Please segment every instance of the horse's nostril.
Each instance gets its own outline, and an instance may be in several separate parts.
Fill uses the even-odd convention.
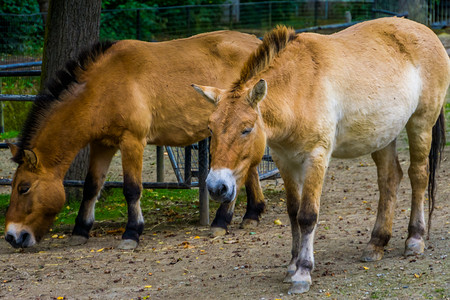
[[[14,240],[14,236],[8,233],[7,235],[6,233],[5,239],[8,243],[12,243]]]
[[[30,234],[26,231],[22,231],[19,238],[19,242],[20,240],[22,244],[26,244],[24,243],[27,242],[30,237]]]
[[[226,185],[222,184],[219,191],[219,195],[225,195],[227,193],[227,189]]]

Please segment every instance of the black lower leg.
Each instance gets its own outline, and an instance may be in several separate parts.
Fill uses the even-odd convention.
[[[94,212],[95,202],[97,198],[98,193],[101,187],[95,182],[91,173],[88,173],[86,177],[84,186],[83,191],[83,199],[77,216],[75,221],[75,225],[72,234],[82,236],[88,238],[89,234],[94,222]]]
[[[233,215],[233,210],[230,209],[231,203],[222,203],[216,213],[216,215],[211,225],[211,227],[218,227],[222,228],[227,229],[227,226],[231,223]]]
[[[130,239],[139,242],[139,237],[142,233],[144,228],[144,224],[141,213],[139,200],[141,193],[141,187],[139,183],[131,182],[124,177],[124,187],[123,191],[128,207],[128,221],[126,226],[125,231],[122,236],[122,239]]]
[[[249,174],[245,186],[246,190],[247,202],[247,207],[246,212],[243,218],[244,220],[247,219],[259,221],[261,215],[265,210],[265,205],[264,196],[261,189],[259,182],[258,170],[254,167],[249,170]]]

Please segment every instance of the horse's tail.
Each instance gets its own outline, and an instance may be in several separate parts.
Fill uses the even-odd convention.
[[[432,129],[432,142],[430,151],[429,156],[429,174],[428,189],[429,205],[428,228],[428,238],[429,238],[431,226],[432,214],[434,210],[435,205],[436,183],[436,172],[439,167],[442,157],[443,150],[446,143],[445,126],[445,121],[444,108],[442,107],[438,118],[435,124]]]

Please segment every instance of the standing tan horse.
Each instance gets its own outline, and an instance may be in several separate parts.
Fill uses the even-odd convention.
[[[239,79],[227,90],[209,87],[194,86],[196,90],[217,106],[208,123],[212,132],[211,153],[213,157],[207,185],[213,198],[223,202],[232,201],[248,169],[254,167],[262,158],[266,140],[274,153],[274,158],[285,184],[287,196],[287,207],[292,229],[292,259],[289,264],[285,281],[293,283],[289,293],[300,293],[308,291],[311,284],[311,272],[314,266],[313,238],[318,218],[323,181],[331,157],[348,158],[371,154],[377,166],[380,195],[376,222],[369,242],[362,255],[362,261],[375,261],[382,258],[384,248],[391,237],[396,197],[402,174],[396,151],[396,138],[405,126],[409,137],[410,157],[409,175],[412,188],[412,207],[404,255],[421,254],[424,250],[425,219],[423,206],[425,191],[429,185],[429,196],[434,204],[434,175],[445,140],[443,105],[450,78],[450,62],[446,52],[436,35],[428,28],[412,21],[396,18],[384,18],[359,24],[329,36],[308,33],[296,35],[293,30],[281,27],[266,35],[262,44],[244,65]]]
[[[27,119],[18,145],[10,145],[14,161],[19,164],[12,183],[11,201],[6,217],[6,239],[13,247],[29,247],[38,242],[51,225],[65,201],[63,178],[73,159],[81,148],[90,145],[90,164],[84,187],[83,198],[73,231],[72,242],[78,244],[86,242],[94,220],[95,201],[103,184],[111,160],[117,150],[121,150],[124,179],[123,192],[128,205],[128,222],[119,248],[129,249],[137,246],[144,224],[139,202],[142,188],[141,177],[144,146],[148,144],[181,146],[191,144],[210,136],[207,121],[215,106],[208,104],[190,88],[189,81],[194,80],[212,84],[230,84],[239,73],[240,67],[261,42],[254,36],[236,32],[223,31],[198,35],[190,38],[158,43],[127,40],[114,43],[101,43],[79,56],[78,60],[68,62],[65,70],[59,72],[46,93],[39,95]],[[248,203],[242,226],[257,222],[264,209],[264,201],[256,168],[251,168],[246,183]],[[223,233],[232,217],[234,205],[226,203],[220,207],[212,224],[213,231]],[[215,75],[218,70],[222,76]]]

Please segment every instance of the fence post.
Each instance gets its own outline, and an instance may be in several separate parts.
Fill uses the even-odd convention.
[[[269,2],[269,28],[272,28],[272,2]]]
[[[318,22],[318,14],[319,2],[320,1],[316,0],[314,2],[314,26],[317,26]]]
[[[157,146],[156,149],[156,156],[157,174],[157,182],[164,182],[164,147],[160,146]]]
[[[5,131],[4,124],[4,103],[3,100],[0,104],[0,112],[1,124],[0,132],[2,135]],[[0,83],[1,85],[1,81]]]
[[[209,200],[208,193],[206,185],[206,181],[208,170],[208,139],[204,139],[198,143],[199,147],[198,153],[199,161],[199,173],[198,177],[199,183],[199,197],[200,219],[200,225],[209,225]]]
[[[192,175],[192,146],[190,145],[185,147],[184,146],[185,152],[185,158],[184,179],[184,183],[188,185],[192,184],[191,183]]]
[[[187,19],[187,23],[188,35],[190,36],[192,34],[191,29],[191,20],[190,11],[190,7],[187,7],[186,9]]]
[[[140,9],[136,10],[136,38],[137,40],[141,40],[141,22],[140,13]]]

